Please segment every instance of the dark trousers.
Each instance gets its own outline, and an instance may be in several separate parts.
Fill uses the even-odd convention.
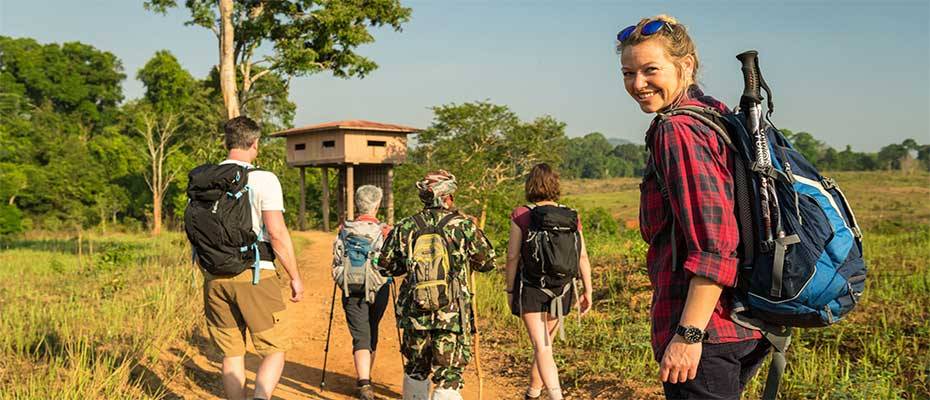
[[[372,351],[376,351],[378,342],[378,331],[380,321],[384,314],[389,301],[389,284],[384,284],[377,293],[373,304],[367,303],[364,297],[356,297],[352,296],[348,297],[343,296],[342,301],[348,326],[353,342],[353,352],[365,349]]]
[[[746,384],[756,374],[771,346],[766,340],[751,340],[742,342],[714,344],[704,343],[700,361],[695,379],[676,384],[663,383],[666,399],[679,399],[724,400],[739,399]]]

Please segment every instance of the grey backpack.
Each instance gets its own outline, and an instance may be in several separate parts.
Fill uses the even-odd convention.
[[[370,302],[374,302],[374,296],[384,283],[387,280],[374,270],[383,240],[381,225],[373,222],[365,221],[345,221],[334,245],[333,276],[337,284],[342,290],[344,296],[365,297]]]

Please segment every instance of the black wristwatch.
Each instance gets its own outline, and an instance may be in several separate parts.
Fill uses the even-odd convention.
[[[707,333],[696,327],[692,326],[684,326],[678,325],[675,333],[683,338],[687,343],[692,344],[701,342],[707,338]]]

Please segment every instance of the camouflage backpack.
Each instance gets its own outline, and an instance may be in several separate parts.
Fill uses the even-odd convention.
[[[408,276],[413,286],[413,302],[419,311],[433,312],[445,308],[455,299],[455,295],[458,291],[453,287],[456,278],[450,274],[450,242],[443,230],[447,224],[457,217],[458,213],[453,212],[446,215],[435,225],[431,225],[426,222],[421,214],[416,214],[412,218],[418,229],[412,233],[412,239],[408,243],[408,255],[412,263]]]

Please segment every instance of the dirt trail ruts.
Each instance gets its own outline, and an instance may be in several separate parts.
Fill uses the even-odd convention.
[[[305,298],[299,303],[288,303],[286,318],[290,321],[293,334],[293,349],[289,351],[282,378],[274,393],[274,399],[355,399],[355,374],[351,349],[351,340],[340,303],[335,304],[326,380],[326,390],[321,392],[320,387],[329,312],[333,286],[330,271],[332,242],[336,234],[316,231],[291,233],[309,240],[309,244],[297,251],[299,268],[305,284]],[[184,349],[171,349],[166,360],[187,358],[183,365],[185,374],[190,378],[171,386],[171,393],[184,398],[199,398],[210,399],[224,396],[220,381],[221,357],[201,330]],[[380,324],[379,343],[372,379],[378,399],[400,399],[402,391],[403,371],[392,304]],[[482,345],[484,384],[483,400],[519,398],[519,394],[507,389],[504,381],[491,375],[485,358],[490,349]],[[473,360],[466,370],[466,386],[462,393],[465,400],[478,399],[478,380]],[[252,389],[259,358],[251,352],[246,356],[248,387]],[[283,287],[283,291],[289,295],[289,288]]]

